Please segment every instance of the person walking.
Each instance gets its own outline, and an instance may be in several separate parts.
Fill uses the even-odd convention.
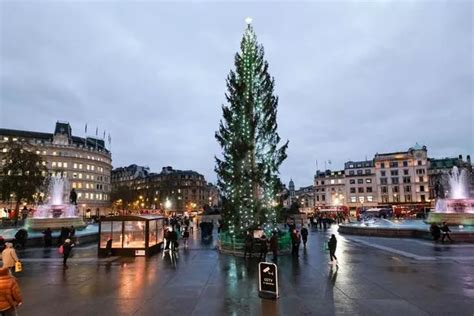
[[[67,263],[67,261],[71,253],[72,249],[73,246],[74,248],[74,245],[68,237],[63,244],[62,246],[63,256],[63,266],[66,270],[68,268]]]
[[[272,234],[272,236],[270,239],[270,250],[272,251],[273,255],[273,261],[275,261],[277,260],[278,252],[278,235],[276,231],[275,230]]]
[[[430,231],[434,241],[438,241],[439,240],[441,235],[441,231],[439,227],[436,223],[432,223],[430,227]]]
[[[244,247],[244,260],[247,256],[247,254],[249,254],[249,258],[251,258],[253,249],[254,239],[250,231],[248,231],[245,238]]]
[[[301,235],[304,247],[304,249],[306,249],[306,245],[308,236],[308,228],[307,230],[306,226],[303,226],[301,230]]]
[[[328,245],[330,256],[330,260],[329,264],[336,264],[337,266],[337,256],[336,258],[335,253],[337,246],[337,240],[334,234],[332,234],[330,240],[328,241]]]
[[[260,260],[266,261],[266,257],[268,252],[268,240],[265,234],[263,234],[260,239]]]
[[[47,228],[46,230],[42,232],[44,236],[44,247],[51,247],[52,243],[52,232],[50,228]]]
[[[6,246],[5,250],[3,250],[2,254],[2,258],[3,264],[2,268],[6,268],[10,269],[11,273],[13,273],[15,269],[15,265],[19,260],[15,250],[12,243],[8,242],[4,245]]]
[[[9,269],[5,268],[1,268],[0,271],[0,314],[4,316],[16,316],[16,308],[22,305],[22,298],[20,288],[15,278],[9,273]]]
[[[188,241],[189,237],[190,233],[189,235],[189,229],[187,225],[186,227],[185,225],[184,230],[182,237],[184,245],[184,248],[188,248]]]
[[[299,246],[301,241],[301,237],[299,232],[297,229],[293,229],[293,231],[291,235],[292,243],[292,256],[295,257],[299,257]]]
[[[453,241],[448,233],[451,232],[446,222],[443,222],[443,226],[441,228],[442,235],[441,240],[443,243],[446,236],[452,243]]]
[[[25,249],[25,247],[28,237],[28,233],[25,229],[21,228],[23,229],[19,229],[17,233],[15,235],[15,240],[18,245],[20,248],[21,249]]]

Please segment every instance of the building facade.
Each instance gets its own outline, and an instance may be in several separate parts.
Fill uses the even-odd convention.
[[[321,208],[336,207],[341,206],[346,204],[345,179],[344,170],[334,171],[329,170],[322,171],[317,170],[314,179],[314,184],[315,208]]]
[[[203,175],[191,170],[176,170],[169,166],[163,167],[161,173],[152,173],[147,170],[134,165],[128,167],[113,169],[112,174],[113,200],[114,203],[118,202],[118,207],[124,209],[157,209],[181,212],[187,211],[189,212],[202,210],[205,206],[210,205],[210,206],[219,204],[219,194],[216,187],[208,184]]]
[[[379,204],[385,205],[388,204],[412,204],[419,203],[426,204],[430,202],[429,195],[430,194],[428,174],[428,166],[429,168],[426,146],[421,146],[417,144],[406,152],[399,152],[376,154],[374,160],[378,199]]]
[[[59,175],[67,178],[69,186],[67,190],[74,188],[77,193],[77,203],[81,214],[90,209],[93,214],[105,214],[110,207],[111,178],[112,160],[111,153],[105,146],[104,140],[88,137],[84,138],[72,135],[72,128],[68,122],[57,122],[53,133],[47,133],[7,129],[0,129],[0,156],[5,154],[7,150],[7,142],[21,142],[26,147],[34,151],[41,156],[50,176]],[[41,192],[42,196],[47,199],[46,192]],[[3,201],[7,206],[9,201]]]
[[[378,192],[376,182],[375,169],[374,160],[368,161],[350,161],[346,162],[344,171],[345,177],[345,194],[347,198],[346,205],[350,208],[365,207],[375,207],[378,203]]]
[[[314,210],[315,204],[314,187],[312,184],[311,186],[303,187],[295,191],[294,199],[298,202],[300,209],[299,207],[300,212],[309,213],[313,212]]]

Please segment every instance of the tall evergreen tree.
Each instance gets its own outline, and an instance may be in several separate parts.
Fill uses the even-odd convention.
[[[276,224],[276,217],[275,206],[278,181],[278,169],[285,158],[288,142],[279,147],[280,138],[277,132],[277,111],[278,99],[274,94],[274,80],[268,72],[268,64],[264,57],[264,48],[258,42],[252,27],[249,22],[241,42],[241,51],[235,55],[235,71],[231,70],[227,78],[227,104],[222,106],[223,115],[216,138],[222,148],[223,154],[222,160],[216,157],[216,170],[218,177],[218,184],[223,195],[223,209],[224,225],[230,234],[236,234],[262,225],[267,229],[273,229]]]

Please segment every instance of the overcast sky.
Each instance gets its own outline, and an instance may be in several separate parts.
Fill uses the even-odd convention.
[[[332,160],[331,168],[343,168],[344,161],[370,159],[377,152],[406,150],[416,142],[427,145],[429,157],[440,157],[472,154],[474,146],[473,117],[473,6],[471,1],[408,1],[284,3],[167,3],[149,2],[121,3],[105,1],[77,1],[66,4],[56,1],[1,1],[0,127],[52,133],[56,120],[71,122],[74,135],[83,136],[86,122],[92,137],[97,126],[111,134],[114,167],[132,164],[147,165],[155,172],[167,165],[180,169],[193,169],[204,174],[209,181],[216,181],[213,156],[221,152],[214,137],[221,115],[221,105],[225,100],[225,78],[230,70],[245,27],[244,18],[250,15],[259,40],[264,46],[279,98],[279,133],[283,140],[290,139],[287,159],[281,169],[282,180],[287,183],[292,176],[297,187],[311,184],[316,168],[323,169],[327,160]]]

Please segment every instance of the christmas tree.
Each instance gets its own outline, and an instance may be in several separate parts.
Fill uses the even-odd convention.
[[[223,154],[222,160],[216,157],[217,164],[215,169],[218,176],[218,183],[223,196],[223,215],[224,228],[232,235],[240,234],[250,229],[254,229],[259,226],[267,230],[274,229],[276,225],[276,197],[279,180],[277,176],[279,167],[286,157],[287,142],[279,147],[280,138],[277,132],[277,111],[278,99],[274,94],[274,80],[268,72],[268,64],[264,57],[264,49],[258,42],[249,20],[241,42],[241,51],[235,55],[235,70],[231,70],[227,78],[227,104],[222,106],[223,115],[216,138],[222,148]]]

